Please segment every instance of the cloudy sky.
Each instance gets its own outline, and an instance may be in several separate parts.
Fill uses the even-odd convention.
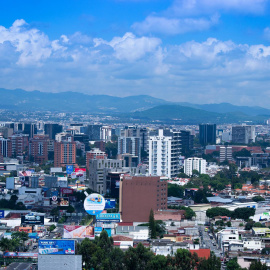
[[[172,101],[183,101],[195,103],[213,103],[228,102],[238,105],[258,105],[270,108],[270,0],[67,0],[63,1],[41,0],[13,0],[0,2],[0,88],[34,90],[52,92],[75,91],[90,94],[104,94],[122,96],[146,94]]]

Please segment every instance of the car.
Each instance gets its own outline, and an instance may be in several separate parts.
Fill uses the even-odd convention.
[[[33,249],[37,249],[37,246],[33,246]]]

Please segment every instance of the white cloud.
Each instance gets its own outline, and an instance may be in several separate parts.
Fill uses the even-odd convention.
[[[159,33],[169,35],[183,34],[184,33],[194,31],[200,31],[209,29],[212,26],[218,23],[219,16],[215,15],[208,19],[209,18],[173,18],[159,17],[150,15],[142,22],[138,22],[133,24],[132,28],[139,34],[152,33]]]
[[[97,47],[104,44],[110,46],[114,49],[116,58],[123,60],[134,61],[139,59],[144,56],[147,52],[148,53],[154,52],[161,42],[161,40],[157,38],[142,37],[138,38],[133,34],[131,33],[127,33],[122,37],[115,37],[109,42],[102,39],[94,39],[95,47]]]
[[[202,14],[210,14],[214,12],[223,11],[229,11],[245,13],[254,14],[260,14],[264,12],[266,8],[266,4],[267,4],[269,0],[175,0],[171,7],[168,10],[169,13],[180,16],[186,16]]]
[[[202,42],[192,41],[174,45],[164,45],[160,39],[146,36],[139,37],[132,33],[126,33],[125,35],[108,40],[89,37],[79,33],[72,35],[62,35],[59,39],[50,40],[46,34],[28,25],[22,20],[17,20],[10,28],[0,27],[0,86],[8,89],[23,88],[27,90],[59,91],[79,91],[91,94],[106,94],[123,96],[138,94],[147,94],[175,101],[187,101],[195,103],[219,102],[223,101],[230,102],[237,100],[244,102],[248,100],[252,103],[269,107],[268,100],[261,97],[269,95],[270,47],[263,44],[248,45],[244,44],[238,44],[230,40],[224,41],[214,38],[208,38]]]
[[[8,42],[14,47],[16,51],[20,53],[20,56],[17,62],[19,65],[23,65],[36,64],[45,59],[49,58],[51,55],[53,50],[57,50],[63,47],[56,41],[50,42],[49,38],[45,34],[34,28],[30,29],[28,28],[28,24],[23,20],[16,20],[10,28],[8,29],[2,26],[0,28],[0,44]]]

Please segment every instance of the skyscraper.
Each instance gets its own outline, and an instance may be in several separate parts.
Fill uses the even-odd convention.
[[[44,131],[46,135],[49,135],[49,138],[55,140],[55,135],[58,133],[62,132],[62,127],[63,129],[62,125],[56,124],[48,123],[44,125]]]
[[[184,173],[188,175],[188,176],[192,176],[193,172],[193,170],[197,170],[200,174],[205,174],[206,172],[206,160],[205,160],[201,158],[194,157],[192,158],[185,159],[184,164]]]
[[[216,144],[216,124],[200,124],[199,127],[199,138],[200,144],[204,146],[208,144]]]
[[[242,126],[236,126],[232,127],[232,142],[235,143],[244,144],[248,144],[252,142],[255,142],[255,126],[250,126],[244,125]]]
[[[157,135],[151,136],[149,138],[149,174],[159,176],[175,177],[179,174],[180,170],[179,161],[179,157],[181,154],[181,145],[180,132],[167,130],[159,129]]]

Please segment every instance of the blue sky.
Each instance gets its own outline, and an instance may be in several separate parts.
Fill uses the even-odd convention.
[[[146,94],[167,100],[197,103],[213,103],[228,102],[239,105],[258,105],[270,108],[269,100],[270,96],[269,82],[270,76],[270,0],[104,0],[26,1],[12,0],[14,1],[0,1],[0,87],[10,89],[18,88],[51,92],[75,91],[91,94],[104,94],[122,96]]]

